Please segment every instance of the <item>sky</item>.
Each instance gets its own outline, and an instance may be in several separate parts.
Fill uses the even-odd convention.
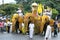
[[[4,0],[4,4],[7,3],[13,3],[11,2],[16,3],[14,0]],[[0,0],[0,6],[2,4],[2,0]]]

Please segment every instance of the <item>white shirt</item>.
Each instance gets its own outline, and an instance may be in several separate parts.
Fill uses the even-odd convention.
[[[22,23],[22,27],[24,27],[24,23]]]
[[[4,22],[4,26],[7,26],[7,24],[8,23]]]
[[[30,30],[34,30],[34,25],[35,24],[31,23],[29,25]]]
[[[20,14],[18,15],[23,17],[23,13],[18,13]]]
[[[24,17],[23,16],[22,10],[18,10],[17,13],[18,11],[19,16],[20,16]]]
[[[51,26],[49,25],[48,24],[45,36],[45,39],[48,38],[48,40],[51,39]]]
[[[8,20],[7,25],[11,26],[11,21],[10,23]]]

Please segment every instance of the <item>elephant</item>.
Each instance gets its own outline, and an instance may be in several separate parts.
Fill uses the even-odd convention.
[[[22,29],[23,17],[19,16],[17,13],[13,15],[12,20],[12,32],[16,31],[15,30],[16,19],[17,21],[18,19],[19,25],[18,23],[19,27],[19,30],[23,30]]]

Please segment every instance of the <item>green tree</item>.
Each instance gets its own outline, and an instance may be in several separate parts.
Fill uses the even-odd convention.
[[[6,14],[5,11],[1,10],[0,9],[0,14],[6,15],[4,14]]]
[[[0,5],[0,10],[4,10],[2,11],[6,14],[4,15],[10,15],[16,12],[16,11],[18,7],[18,5],[16,4],[4,4],[4,6],[2,5]]]
[[[45,4],[50,7],[52,8],[56,8],[54,9],[58,10],[59,14],[60,12],[60,0],[48,0],[48,2],[47,0]]]
[[[53,8],[52,11],[52,18],[55,19],[58,14],[58,11],[57,10]]]

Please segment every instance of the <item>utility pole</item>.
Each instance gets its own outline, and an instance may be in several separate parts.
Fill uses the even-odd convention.
[[[4,9],[4,0],[2,0],[2,3]]]
[[[4,0],[2,0],[2,4],[4,4]]]

